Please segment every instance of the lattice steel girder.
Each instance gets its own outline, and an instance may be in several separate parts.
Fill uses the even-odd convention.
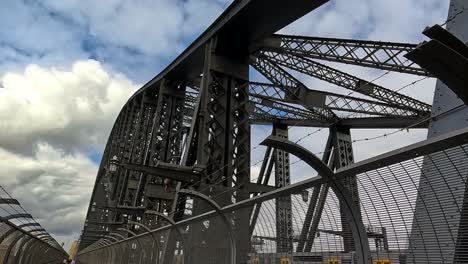
[[[183,109],[185,102],[185,92],[186,86],[177,82],[171,81],[165,79],[161,81],[158,101],[158,105],[156,111],[156,119],[155,126],[153,129],[151,146],[150,150],[151,156],[149,159],[149,165],[154,166],[158,161],[162,161],[175,164],[179,163],[181,159],[180,153],[181,149],[180,143],[182,136]]]
[[[206,64],[201,87],[202,91],[200,95],[202,99],[200,115],[203,121],[200,125],[200,130],[198,134],[198,143],[197,164],[206,166],[207,182],[213,184],[227,186],[240,184],[249,182],[248,177],[249,173],[245,171],[247,164],[249,164],[249,158],[244,155],[248,152],[250,133],[247,108],[248,104],[248,64],[242,62],[232,67],[237,67],[225,73],[220,65],[228,59],[220,55],[215,55],[216,41],[212,41],[207,46],[206,51],[207,55]],[[231,178],[234,173],[237,166],[246,167],[238,171],[242,175],[238,175],[240,182],[236,182],[235,177]],[[219,204],[231,203],[230,199]],[[225,179],[221,180],[224,175]]]
[[[285,54],[273,52],[263,52],[264,55],[277,64],[331,83],[357,92],[390,104],[399,106],[403,109],[411,110],[417,113],[424,112],[429,113],[431,109],[431,105],[424,103],[420,101],[391,90],[341,71],[314,61],[310,59],[292,54]]]
[[[197,137],[197,164],[206,166],[206,180],[200,183],[199,190],[205,190],[205,194],[216,197],[216,202],[222,206],[250,198],[249,193],[242,187],[250,181],[250,158],[248,154],[250,150],[250,129],[248,107],[249,101],[248,88],[249,68],[247,56],[234,59],[225,56],[222,51],[218,51],[219,43],[216,39],[212,39],[206,44],[203,77],[200,87],[200,107],[198,119],[191,121],[195,124],[191,127],[196,128],[195,122],[199,122]],[[249,225],[249,215],[244,212],[236,212],[234,223],[237,235],[238,251],[247,252],[249,238],[248,231],[244,227]],[[221,242],[213,237],[206,239],[208,244],[216,245]],[[194,204],[194,211],[204,211],[205,207]],[[192,257],[197,261],[203,261],[197,258],[198,253],[194,253]],[[236,192],[225,192],[231,188],[235,188]],[[199,235],[194,234],[195,239],[202,239]],[[219,233],[215,228],[213,232]],[[197,229],[201,227],[193,227]]]
[[[360,98],[321,91],[304,88],[300,90],[298,97],[299,99],[307,105],[334,110],[355,113],[383,116],[395,116],[399,117],[404,116],[416,116],[420,113],[409,110],[405,107],[400,107],[396,105],[368,100]],[[253,95],[289,103],[298,103],[298,99],[288,96],[282,91],[286,88],[276,86],[271,84],[251,83],[250,88],[250,94]]]
[[[131,159],[132,155],[132,151],[137,137],[136,135],[140,125],[139,119],[141,118],[141,114],[143,105],[142,100],[143,95],[137,96],[129,107],[127,117],[126,123],[124,127],[124,131],[122,134],[123,138],[120,147],[120,151],[121,155],[119,158],[120,162],[125,163],[129,163]],[[115,188],[117,189],[118,195],[116,198],[116,202],[120,204],[124,203],[125,198],[129,196],[129,193],[127,189],[127,185],[130,177],[132,177],[136,174],[134,174],[126,168],[122,168],[118,170],[117,184]]]
[[[277,240],[276,247],[278,253],[292,253],[293,249],[293,234],[292,213],[291,196],[278,197],[275,201],[276,225],[276,232]],[[274,149],[275,165],[275,186],[279,188],[287,186],[291,184],[290,177],[290,165],[289,154],[283,150],[279,149]],[[280,138],[288,139],[288,126],[274,125],[273,128],[273,135]]]
[[[298,119],[303,119],[316,120],[323,123],[328,123],[327,121],[307,110],[294,107],[293,106],[278,102],[262,96],[250,96],[250,103],[254,106],[248,111],[252,114],[262,114],[272,116],[279,119],[285,118]]]
[[[298,125],[303,121],[307,121],[307,123],[313,121],[321,126],[328,125],[327,120],[323,120],[320,116],[315,115],[311,112],[306,109],[299,108],[286,104],[272,100],[273,98],[257,95],[251,93],[249,98],[250,100],[248,110],[250,117],[251,123],[263,123],[270,124],[277,119],[294,119],[299,120]],[[191,114],[196,110],[190,109]],[[189,97],[193,97],[192,95],[188,95]],[[189,99],[192,100],[193,98]]]
[[[151,104],[147,104],[148,101],[144,98],[148,95],[144,93],[140,96],[139,96],[134,104],[133,119],[129,128],[127,136],[128,141],[126,142],[123,155],[122,164],[126,164],[130,163],[141,164],[148,153],[147,148],[147,144],[149,133],[147,133],[151,122],[153,119],[154,110],[155,106]],[[140,171],[131,170],[124,166],[120,169],[124,171],[123,183],[118,202],[118,204],[131,205],[136,205],[138,196],[137,193],[143,175]],[[116,217],[120,217],[117,213]]]
[[[322,117],[326,120],[334,120],[338,118],[331,110],[327,109],[320,108],[308,105],[305,102],[301,101],[300,95],[302,90],[307,88],[303,84],[290,74],[280,67],[274,63],[262,57],[259,58],[251,57],[251,66],[255,68],[259,72],[262,74],[274,84],[279,87],[281,87],[288,97],[289,96],[292,100],[297,100],[301,105],[315,114]]]
[[[333,147],[335,162],[336,169],[348,166],[354,163],[354,156],[350,129],[337,126],[334,126],[331,131],[335,134],[333,138]],[[352,238],[350,225],[349,224],[349,219],[347,219],[343,209],[344,204],[340,202],[341,224],[342,224],[344,249],[346,252],[355,251],[355,246]],[[347,202],[354,202],[357,208],[357,212],[361,217],[360,207],[359,194],[356,176],[354,175],[350,175],[342,180],[342,184],[350,193],[352,200]]]
[[[290,105],[280,103],[269,99],[265,97],[255,96],[250,95],[250,101],[251,107],[248,108],[249,114],[249,120],[250,124],[260,125],[269,124],[281,124],[291,126],[316,127],[329,127],[330,122],[314,115],[306,109],[297,108]],[[345,118],[340,120],[337,124],[346,127],[360,129],[395,128],[403,128],[407,127],[416,128],[427,128],[428,122],[418,117],[367,117],[365,118]],[[255,89],[264,89],[260,86],[264,83],[250,83],[250,87],[255,86]],[[270,97],[277,96],[270,92],[278,90],[265,90]],[[268,87],[273,86],[270,83]],[[195,110],[193,108],[191,112]]]
[[[314,37],[279,35],[275,35],[265,40],[260,44],[260,48],[265,51],[274,51],[284,53],[289,53],[316,59],[332,61],[380,69],[393,71],[424,76],[431,76],[431,74],[417,65],[406,60],[403,56],[417,46],[414,44],[398,43],[374,41],[343,39]],[[255,47],[250,48],[255,50]]]
[[[158,100],[160,99],[160,95],[158,89],[148,89],[142,96],[140,111],[139,124],[136,129],[135,142],[131,154],[130,163],[137,165],[146,165],[148,162],[149,149],[152,141],[152,135],[154,135],[154,126],[157,119]],[[131,195],[128,199],[134,207],[140,206],[142,200],[143,192],[145,185],[146,173],[139,171],[130,169],[131,181],[133,185],[131,189],[127,186],[127,192]],[[129,169],[127,166],[125,169]]]
[[[154,114],[148,128],[149,139],[145,139],[146,147],[144,151],[143,163],[141,165],[135,164],[128,164],[132,169],[140,172],[142,176],[139,179],[138,185],[136,193],[135,205],[149,207],[153,208],[158,206],[163,212],[164,210],[171,211],[170,202],[165,202],[174,199],[174,194],[164,191],[162,184],[164,179],[187,182],[198,180],[200,176],[192,172],[192,168],[179,168],[177,164],[180,162],[182,145],[181,146],[182,135],[185,130],[183,129],[186,86],[179,82],[166,79],[162,79],[157,87],[157,94],[155,102]]]

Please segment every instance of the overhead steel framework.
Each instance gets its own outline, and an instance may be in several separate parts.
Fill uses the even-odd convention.
[[[427,44],[422,45],[402,43],[301,36],[279,35],[275,32],[324,4],[327,0],[256,0],[237,0],[198,38],[164,70],[135,93],[123,107],[115,122],[103,155],[81,237],[78,256],[79,263],[291,263],[433,263],[463,262],[467,257],[466,224],[464,194],[465,186],[455,186],[454,181],[465,183],[468,170],[467,130],[463,129],[364,161],[355,163],[351,129],[400,129],[427,128],[431,121],[463,107],[434,115],[429,104],[399,93],[396,87],[386,87],[334,68],[339,63],[421,76],[425,78],[439,77],[467,102],[463,71],[450,71],[439,66],[448,63]],[[303,147],[289,140],[288,130],[293,127],[329,129],[329,136],[321,159]],[[272,135],[263,142],[266,147],[258,178],[251,178],[251,125],[272,125]],[[463,43],[442,27],[425,32],[454,58],[465,64],[467,49]],[[292,185],[290,153],[310,166],[319,175]],[[347,93],[342,94],[311,87],[300,80],[299,75],[306,75],[342,88]],[[269,82],[253,81],[249,74],[252,68]],[[435,196],[438,205],[424,203],[426,196]],[[446,210],[451,219],[435,217],[440,210]],[[424,55],[436,56],[440,63],[435,66]],[[446,234],[435,234],[438,227],[445,227]],[[443,194],[436,191],[437,185],[445,187]],[[428,191],[421,195],[420,188]]]

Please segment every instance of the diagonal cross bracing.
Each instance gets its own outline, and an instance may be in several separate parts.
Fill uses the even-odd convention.
[[[406,108],[391,104],[373,101],[355,97],[315,90],[308,89],[304,89],[301,95],[304,99],[307,105],[312,105],[317,107],[321,107],[333,110],[359,113],[380,116],[417,116],[418,112],[411,111]],[[257,96],[290,103],[295,103],[295,100],[290,100],[284,92],[285,88],[271,84],[259,83],[254,82],[250,84],[250,96]]]
[[[386,70],[424,76],[431,76],[431,74],[403,57],[407,53],[413,50],[417,45],[413,44],[372,41],[315,37],[279,35],[276,35],[264,41],[264,50],[295,54],[311,58],[338,62]]]
[[[290,97],[297,100],[303,106],[314,113],[321,116],[326,119],[333,120],[338,117],[330,110],[316,107],[308,105],[301,101],[299,96],[301,89],[306,87],[291,75],[272,62],[263,58],[257,58],[252,60],[251,64],[256,70],[262,74],[274,84],[282,88],[285,93]]]
[[[272,61],[280,65],[310,76],[314,77],[362,94],[379,100],[391,104],[410,110],[417,113],[429,113],[431,109],[430,105],[420,101],[383,87],[325,65],[314,61],[310,59],[292,54],[272,52],[264,52],[263,54],[267,56]]]

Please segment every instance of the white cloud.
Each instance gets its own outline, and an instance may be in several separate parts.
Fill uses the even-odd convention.
[[[165,56],[176,53],[182,50],[183,46],[182,40],[203,30],[220,14],[227,5],[226,1],[204,1],[144,0],[133,1],[113,0],[96,1],[88,0],[82,1],[45,1],[45,7],[87,28],[91,36],[106,45],[118,47],[125,47],[139,51],[148,55]]]
[[[100,153],[103,149],[115,119],[122,106],[137,86],[125,77],[105,70],[99,62],[90,60],[76,62],[69,69],[46,68],[35,65],[28,65],[22,73],[8,73],[0,78],[1,89],[0,98],[0,129],[2,133],[0,140],[0,182],[48,231],[67,243],[81,230],[97,172],[97,165],[91,158],[90,153]]]
[[[14,1],[8,0],[2,2],[2,6],[0,9],[0,15],[2,23],[0,23],[0,38],[2,42],[10,45],[26,53],[32,53],[36,52],[41,53],[51,52],[58,47],[66,47],[79,45],[79,43],[74,43],[75,35],[76,31],[68,28],[68,25],[59,20],[55,19],[46,12],[42,12],[33,2],[27,1]]]
[[[23,153],[31,153],[39,142],[45,142],[56,148],[62,149],[68,152],[73,150],[88,151],[104,146],[113,123],[123,104],[134,91],[137,86],[123,76],[106,72],[97,61],[90,60],[75,62],[69,70],[61,70],[53,68],[43,68],[36,65],[28,65],[23,73],[9,73],[0,78],[1,84],[4,88],[0,98],[0,128],[3,132],[0,138],[0,146],[5,148]]]
[[[421,40],[423,37],[421,33],[426,26],[430,26],[436,23],[443,23],[447,16],[448,5],[448,1],[430,0],[413,1],[401,0],[390,1],[384,0],[334,0],[327,3],[315,11],[310,13],[284,29],[282,32],[292,34],[325,37],[350,38],[358,38],[374,40],[412,42]]]
[[[219,15],[231,0],[205,0],[201,1],[171,0],[139,0],[135,1],[113,0],[95,1],[89,0],[78,1],[74,0],[62,1],[26,1],[4,0],[0,7],[0,74],[20,69],[29,64],[34,63],[45,67],[70,64],[75,61],[91,58],[97,59],[105,65],[122,72],[140,82],[146,81],[159,71]]]
[[[37,221],[51,234],[69,238],[67,236],[81,229],[84,221],[97,169],[97,165],[82,153],[67,154],[47,144],[39,144],[37,151],[32,157],[25,156],[0,148],[0,180],[2,184],[13,197],[19,200],[25,209],[34,216]]]
[[[211,22],[213,22],[219,14],[221,14],[226,4],[220,4],[215,1],[209,0],[189,0],[184,3],[184,10],[187,15],[184,23],[183,32],[189,36],[199,32],[203,32]]]

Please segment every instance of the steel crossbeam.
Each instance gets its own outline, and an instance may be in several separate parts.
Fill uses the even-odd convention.
[[[319,63],[308,58],[293,54],[272,52],[263,52],[271,61],[288,68],[331,83],[376,99],[391,105],[396,105],[404,109],[410,113],[426,113],[430,112],[431,105],[419,101],[408,96],[403,95],[399,93],[370,82],[323,64]]]
[[[318,107],[344,112],[365,114],[373,116],[394,116],[398,117],[411,116],[417,116],[419,112],[412,111],[405,107],[401,107],[393,104],[383,103],[350,96],[327,92],[309,89],[303,89],[298,97],[308,105]],[[260,83],[252,83],[250,86],[250,95],[255,96],[259,96],[289,103],[296,103],[297,100],[292,99],[284,93],[284,88],[270,84]]]
[[[352,64],[367,67],[425,76],[430,76],[432,75],[415,64],[406,60],[403,56],[414,49],[418,45],[414,44],[398,43],[374,41],[330,38],[281,35],[276,35],[263,41],[263,50],[270,50],[285,53],[285,52],[316,59]]]
[[[312,112],[317,115],[320,116],[326,120],[333,120],[337,118],[337,116],[331,110],[317,107],[310,105],[303,101],[300,95],[303,90],[306,89],[305,85],[303,84],[290,74],[288,73],[277,65],[268,60],[264,58],[252,58],[251,64],[256,70],[262,74],[274,84],[282,89],[285,94],[291,98],[291,100],[295,100],[304,107]]]

